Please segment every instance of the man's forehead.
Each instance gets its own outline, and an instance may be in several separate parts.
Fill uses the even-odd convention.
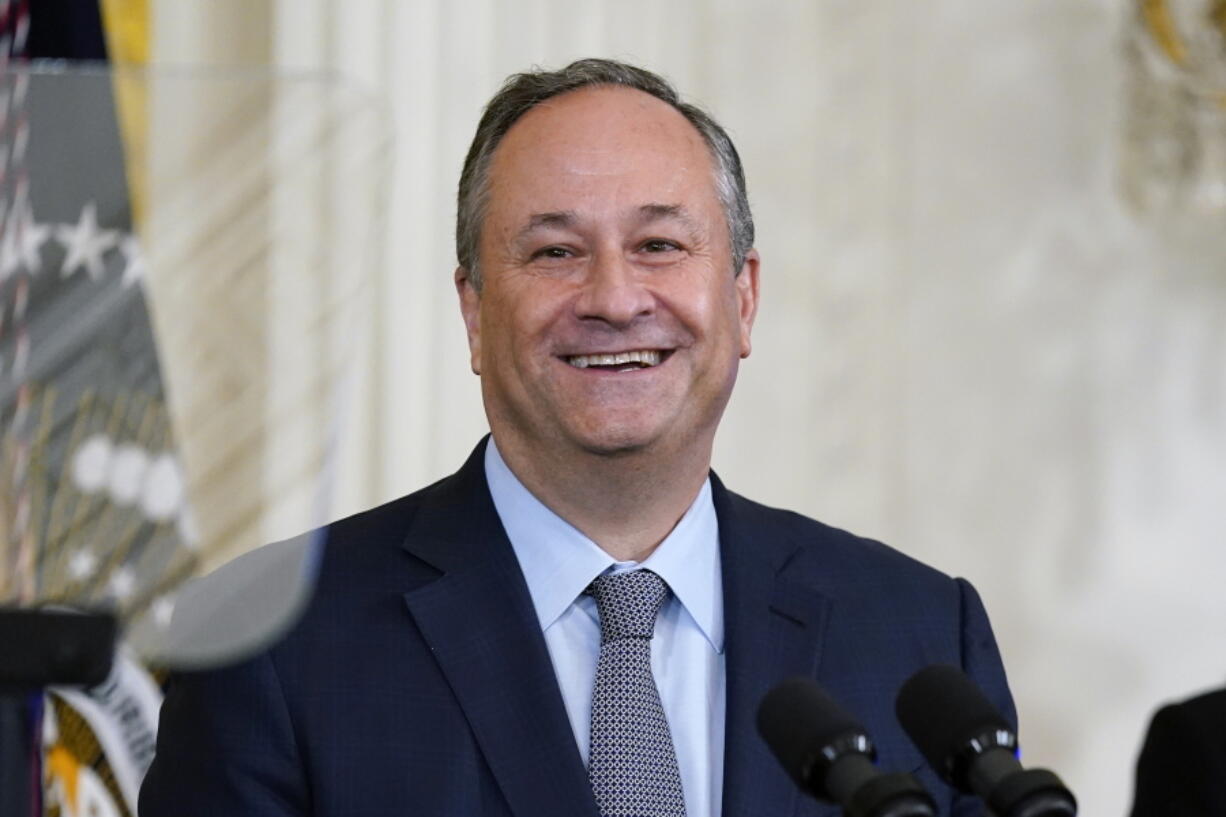
[[[645,92],[626,87],[601,85],[581,88],[542,101],[520,117],[504,136],[495,151],[494,167],[505,161],[559,156],[562,149],[578,170],[590,168],[587,172],[599,172],[603,165],[617,167],[617,161],[628,150],[649,147],[657,151],[692,155],[707,150],[701,134],[680,112],[667,103]]]

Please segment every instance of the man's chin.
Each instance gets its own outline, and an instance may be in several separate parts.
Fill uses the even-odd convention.
[[[661,436],[658,432],[630,424],[608,424],[594,429],[588,429],[576,434],[574,438],[579,448],[589,454],[607,457],[623,457],[648,452],[658,445]]]

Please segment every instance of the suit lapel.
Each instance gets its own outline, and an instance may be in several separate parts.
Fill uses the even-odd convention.
[[[404,595],[414,619],[459,702],[491,770],[514,813],[522,817],[556,814],[597,816],[596,806],[565,710],[552,665],[523,576],[490,497],[484,474],[484,442],[457,474],[437,486],[435,496],[423,505],[413,523],[404,548],[440,572],[440,577]]]
[[[790,582],[788,566],[798,549],[776,525],[770,525],[758,507],[728,492],[712,474],[713,497],[719,521],[725,615],[727,694],[723,804],[723,817],[742,817],[761,814],[791,815],[795,812],[801,795],[756,731],[756,711],[763,696],[777,683],[790,676],[814,677],[820,660],[823,637],[830,601],[815,590]]]

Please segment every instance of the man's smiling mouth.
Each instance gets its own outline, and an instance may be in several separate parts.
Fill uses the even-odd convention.
[[[571,366],[582,369],[589,368],[601,368],[606,369],[615,368],[620,371],[624,371],[649,368],[660,364],[667,356],[669,352],[656,349],[644,349],[605,354],[591,354],[567,356],[563,359]]]

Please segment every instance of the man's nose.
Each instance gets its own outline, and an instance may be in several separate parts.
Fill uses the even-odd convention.
[[[615,326],[627,326],[638,318],[651,313],[655,305],[654,297],[646,285],[645,273],[637,268],[619,252],[600,252],[593,257],[581,294],[576,303],[576,313],[579,318],[601,320]]]

